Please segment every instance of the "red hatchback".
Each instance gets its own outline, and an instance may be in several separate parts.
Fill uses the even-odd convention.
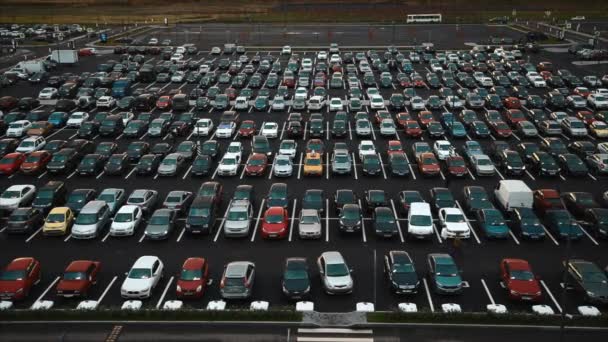
[[[521,108],[521,104],[520,100],[516,97],[508,97],[504,99],[504,106],[508,109],[519,109]]]
[[[397,125],[403,128],[405,128],[407,123],[407,121],[411,120],[411,115],[407,112],[401,112],[396,114],[396,121]]]
[[[171,96],[165,95],[159,98],[156,103],[156,107],[159,109],[169,109],[171,106]]]
[[[417,138],[421,136],[423,132],[420,126],[417,121],[412,120],[408,120],[405,125],[405,134],[410,137]]]
[[[63,273],[62,277],[57,286],[56,291],[58,296],[67,297],[86,297],[89,289],[97,282],[97,277],[102,263],[96,261],[82,260],[78,260],[70,263]]]
[[[429,152],[420,154],[418,158],[417,162],[419,170],[423,176],[435,176],[439,175],[440,171],[440,166],[434,154]]]
[[[45,151],[37,151],[29,153],[23,162],[20,167],[21,172],[25,174],[37,174],[43,172],[46,168],[46,166],[50,160],[51,160],[52,156],[49,152]]]
[[[41,275],[41,269],[40,264],[36,259],[29,257],[15,259],[4,268],[0,273],[0,300],[22,300],[26,298],[33,286],[39,283]]]
[[[271,207],[266,210],[263,219],[262,224],[262,228],[261,233],[263,238],[267,239],[274,238],[281,239],[287,237],[289,219],[287,210],[281,207]]]
[[[515,126],[520,122],[528,120],[521,110],[517,109],[510,109],[506,111],[506,116],[507,120],[511,126]]]
[[[262,176],[265,172],[268,165],[268,158],[265,154],[261,153],[253,153],[249,158],[246,163],[245,170],[246,176]]]
[[[205,258],[192,257],[185,260],[185,261],[182,267],[180,275],[177,281],[176,292],[177,297],[181,299],[188,298],[202,298],[208,283],[209,275],[208,264]]]
[[[507,138],[511,136],[512,135],[512,131],[511,129],[505,122],[501,121],[494,121],[490,123],[490,128],[496,137]]]
[[[400,141],[396,140],[390,140],[388,143],[387,153],[389,155],[397,153],[404,153],[403,148]]]
[[[448,171],[448,173],[452,176],[458,177],[462,177],[465,176],[468,172],[467,167],[466,167],[464,158],[461,156],[457,155],[455,156],[450,156],[446,159],[446,163]]]
[[[20,169],[21,165],[25,160],[25,154],[17,152],[13,152],[15,153],[10,153],[4,156],[0,161],[0,174],[9,175],[9,176],[13,174]]]
[[[501,279],[503,284],[508,292],[509,298],[514,300],[533,301],[540,301],[542,298],[542,293],[538,278],[534,275],[530,266],[526,260],[518,259],[503,259],[500,264]]]
[[[256,125],[254,121],[250,120],[244,120],[241,125],[238,132],[240,137],[247,137],[247,138],[251,137],[256,134]]]

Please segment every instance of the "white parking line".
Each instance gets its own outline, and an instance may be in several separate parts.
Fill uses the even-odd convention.
[[[440,174],[440,178],[441,176],[442,180],[445,180],[445,177],[441,169],[440,168],[440,173],[439,171]]]
[[[291,220],[290,223],[290,228],[288,241],[291,242],[292,240],[294,221],[295,223],[295,216],[297,209],[297,199],[294,199],[293,203]]]
[[[481,282],[483,287],[484,287],[486,293],[491,303],[492,304],[496,304],[494,299],[489,289],[486,284],[485,280],[482,278],[481,277]]]
[[[592,242],[594,244],[597,246],[600,244],[586,231],[583,227],[579,225],[579,226],[583,232]]]
[[[165,287],[165,288],[158,302],[157,301],[156,309],[159,309],[168,291],[168,290],[172,283],[174,279],[174,276],[172,276]]]
[[[364,223],[365,219],[364,218],[361,220],[361,224],[362,238],[364,243],[368,242],[367,241],[365,229],[365,225]],[[363,206],[362,207],[361,201],[362,200],[358,199],[359,208],[362,210]]]
[[[436,224],[433,223],[433,229],[437,238],[437,239],[440,244],[443,242],[441,238],[441,236],[438,229],[437,228]]]
[[[378,155],[381,166],[381,168],[383,175],[384,179],[388,179],[387,178],[384,166],[382,159],[382,157],[380,154]]]
[[[434,307],[431,295],[429,289],[429,287],[425,276],[423,279],[423,282],[425,290],[429,304],[431,312],[435,312]]]
[[[495,171],[498,173],[499,177],[503,180],[505,180],[505,178],[502,174],[498,169],[498,168],[495,167]]]
[[[38,176],[38,179],[40,179],[44,177],[48,172],[49,171],[46,171],[44,172]]]
[[[129,178],[136,169],[136,167],[132,167],[134,168],[124,177],[125,180]]]
[[[109,291],[113,284],[114,284],[118,277],[116,276],[113,277],[113,278],[105,289],[100,296],[97,301],[97,305],[99,305],[102,301],[106,295]]]
[[[329,201],[330,200],[326,199],[325,208],[326,218],[325,216],[326,225],[325,223],[326,242],[329,242],[329,228],[330,230],[329,221]]]
[[[300,157],[298,167],[298,174],[297,179],[300,179],[301,177],[302,164],[303,158],[303,153],[300,153]]]
[[[97,174],[96,179],[98,179],[102,177],[104,175],[105,171],[103,171],[98,175]]]
[[[217,242],[218,239],[220,234],[223,229],[227,215],[231,205],[232,200],[229,201],[228,206],[222,218],[222,221],[215,235],[213,242]]]
[[[520,243],[516,236],[515,235],[512,231],[513,230],[509,229],[509,233],[512,238],[517,245],[520,245]]]
[[[184,181],[190,172],[192,168],[192,165],[190,165],[185,173],[182,178]]]
[[[264,209],[265,199],[263,199],[260,205],[259,211],[258,213],[256,222],[254,226],[254,230],[251,238],[251,242],[252,242],[256,239],[255,238],[258,228],[259,224],[263,209]]]
[[[540,282],[543,287],[549,296],[560,313],[562,312],[562,308],[561,307],[550,290],[542,279]]]
[[[58,275],[45,290],[34,302],[30,308],[32,309],[35,303],[39,301],[44,298],[44,297],[51,289],[60,279],[60,278]]]
[[[588,176],[595,181],[597,181],[597,178],[592,175],[593,174],[588,173]]]
[[[351,124],[349,120],[348,125],[348,130],[349,136],[349,140],[350,140],[354,139],[352,137],[352,133]]]
[[[353,151],[352,156],[352,162],[354,173],[355,180],[359,179],[358,178],[356,163],[355,155]]]
[[[401,243],[403,243],[405,242],[404,237],[399,220],[398,215],[397,217],[397,212],[393,199],[390,200],[393,211],[394,217],[396,221],[397,226],[400,239]]]
[[[64,240],[64,242],[66,242],[70,240],[72,235],[70,233]]]
[[[180,242],[186,230],[185,227],[183,228],[182,229],[176,241],[176,242]]]
[[[74,171],[65,178],[69,179],[72,178],[76,173],[76,171]]]
[[[37,235],[41,232],[43,227],[41,227],[37,230],[24,241],[27,243],[30,241]]]
[[[470,221],[466,215],[464,215],[465,219],[465,220],[471,231],[475,239],[478,244],[481,244],[481,242],[479,238]],[[458,200],[456,203],[458,207],[463,213],[464,214],[464,211],[461,206]]]
[[[106,235],[103,237],[101,241],[102,243],[105,242],[110,235],[110,231],[108,231]]]
[[[535,177],[527,170],[525,172],[532,180],[536,181]]]
[[[146,234],[145,233],[145,229],[141,236],[139,240],[138,239],[138,243],[141,243],[145,238]]]
[[[325,174],[325,178],[328,179],[329,179],[329,168],[330,170],[329,163],[329,156],[326,155],[325,157],[326,161]]]
[[[0,233],[2,233],[8,228],[6,227],[2,227],[4,228],[0,229]]]
[[[211,179],[215,179],[215,178],[217,175],[217,173],[219,169],[219,165],[218,165],[215,170],[211,178]]]
[[[413,180],[416,180],[416,176],[410,162],[408,157],[406,153],[405,155],[406,161],[407,161],[410,172],[410,173],[412,176]]]

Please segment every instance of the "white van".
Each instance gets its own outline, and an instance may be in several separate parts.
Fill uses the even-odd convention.
[[[505,211],[510,211],[514,208],[533,208],[533,192],[522,180],[500,180],[494,191],[494,196],[499,207]]]
[[[413,237],[420,239],[424,239],[432,237],[433,232],[433,220],[431,212],[431,206],[427,203],[419,202],[415,202],[410,204],[408,215],[408,234]]]
[[[320,110],[323,108],[324,104],[324,102],[323,97],[316,95],[310,98],[308,102],[308,109],[311,110]]]

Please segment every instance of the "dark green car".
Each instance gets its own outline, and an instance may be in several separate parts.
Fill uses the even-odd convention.
[[[333,137],[342,137],[346,135],[347,133],[347,125],[345,120],[334,120],[332,127],[332,131],[331,132]]]
[[[435,121],[431,121],[427,126],[427,132],[430,138],[441,138],[444,136],[445,132],[443,127],[440,122]]]
[[[452,257],[448,254],[437,253],[433,253],[428,255],[427,259],[431,284],[436,293],[441,294],[457,294],[461,293],[463,289],[461,273]]]
[[[322,213],[325,207],[323,190],[317,189],[310,189],[305,192],[302,204],[302,209],[314,209]]]
[[[482,209],[475,212],[478,223],[488,238],[495,238],[506,239],[509,234],[509,229],[504,218],[502,214],[499,210],[495,209]]]
[[[391,209],[387,207],[378,207],[374,209],[372,220],[373,220],[373,229],[377,236],[389,238],[395,236],[398,232],[396,220],[394,215]]]
[[[396,294],[416,294],[420,283],[417,275],[413,261],[407,252],[398,250],[388,251],[388,253],[384,258],[384,270],[391,288]]]
[[[548,210],[545,215],[546,219],[547,228],[554,233],[558,235],[558,238],[565,239],[578,240],[582,238],[583,234],[582,230],[580,226],[577,222],[570,214],[567,210],[561,209],[556,209],[552,210]]]
[[[209,174],[211,169],[212,161],[211,157],[208,155],[198,155],[194,160],[192,165],[191,174],[194,176],[203,176]]]
[[[282,283],[283,294],[292,300],[301,299],[309,295],[311,282],[308,270],[308,267],[306,258],[291,257],[286,259],[283,272]]]
[[[410,166],[407,158],[404,153],[392,153],[388,155],[389,164],[389,168],[392,175],[399,176],[405,176],[409,175],[410,171]]]
[[[380,160],[379,156],[376,154],[373,154],[369,155],[365,155],[363,156],[362,165],[363,174],[365,175],[376,176],[380,174],[382,172]]]
[[[539,240],[544,238],[546,234],[545,233],[544,227],[539,219],[536,215],[533,209],[529,208],[519,208],[515,207],[511,214],[513,224],[519,236],[522,238],[533,240]]]
[[[269,192],[266,198],[266,208],[274,207],[278,207],[287,208],[289,203],[288,202],[288,191],[286,183],[274,183],[269,190]]]
[[[558,156],[558,161],[562,170],[564,170],[567,175],[580,177],[587,176],[589,170],[587,166],[580,157],[576,155],[571,153],[563,154]]]
[[[591,208],[585,210],[584,217],[584,221],[590,226],[592,231],[596,237],[608,238],[608,209],[604,208]]]
[[[583,292],[586,300],[591,303],[604,304],[608,304],[608,278],[604,272],[598,266],[591,262],[580,259],[571,259],[567,265],[567,277],[566,288],[581,292]]]

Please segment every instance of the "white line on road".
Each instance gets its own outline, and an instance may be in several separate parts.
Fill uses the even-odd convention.
[[[326,225],[325,223],[326,242],[329,242],[329,228],[330,230],[329,223],[329,201],[330,200],[326,199],[325,208],[326,218],[325,216]]]
[[[600,244],[586,231],[583,227],[579,225],[579,226],[583,232],[592,242],[592,243],[596,245],[596,246]]]
[[[187,229],[183,228],[182,229],[176,241],[176,242],[180,242],[186,230]]]
[[[393,199],[391,199],[391,204],[393,211],[394,217],[396,221],[399,235],[402,244],[403,242],[404,244],[404,237],[399,220],[398,215],[397,217],[397,212]]]
[[[57,276],[39,297],[34,302],[30,308],[33,308],[34,304],[44,298],[44,297],[51,289],[60,279],[60,278],[61,277]]]
[[[294,229],[295,215],[297,207],[297,199],[294,199],[293,204],[291,220],[290,225],[289,237],[288,241],[291,242],[292,240],[293,231]]]
[[[134,168],[124,177],[125,180],[129,178],[136,169],[136,167],[132,167]]]
[[[562,308],[561,307],[550,290],[542,279],[540,282],[543,287],[549,296],[560,313],[562,312]]]
[[[364,243],[368,242],[367,241],[365,229],[364,219],[361,220],[361,224],[362,238]],[[363,208],[362,204],[360,199],[358,199],[359,208]]]
[[[520,243],[519,241],[515,235],[512,231],[513,230],[509,229],[509,233],[512,238],[517,245],[521,244]]]
[[[429,304],[431,312],[435,312],[434,307],[432,299],[426,278],[425,276],[423,279],[423,282],[425,290]]]
[[[42,231],[42,227],[41,227],[37,230],[24,241],[27,243],[33,239],[34,237]]]
[[[478,237],[475,230],[474,229],[470,222],[470,221],[466,215],[464,215],[466,221],[474,237],[478,244],[481,244],[481,242]],[[458,201],[456,201],[456,203],[459,209],[464,213],[464,211]]]
[[[232,200],[229,201],[231,202],[229,202],[226,210],[222,218],[222,222],[221,222],[220,226],[217,231],[213,241],[216,242],[217,242],[218,239],[220,234],[223,229],[227,215],[231,205]]]
[[[486,284],[485,280],[482,277],[481,282],[489,299],[491,303],[491,304],[495,304],[495,301],[489,289]]]
[[[156,309],[159,309],[161,305],[163,300],[165,297],[168,290],[174,279],[174,277],[172,276],[165,287],[165,288],[156,306]]]
[[[251,242],[253,242],[255,238],[260,221],[263,209],[264,209],[265,199],[263,199],[260,205],[259,211],[258,213],[256,222],[254,226],[254,230],[251,238]]]
[[[114,283],[117,279],[117,275],[116,277],[115,275],[109,284],[101,295],[97,301],[97,305],[99,305],[106,295]]]

